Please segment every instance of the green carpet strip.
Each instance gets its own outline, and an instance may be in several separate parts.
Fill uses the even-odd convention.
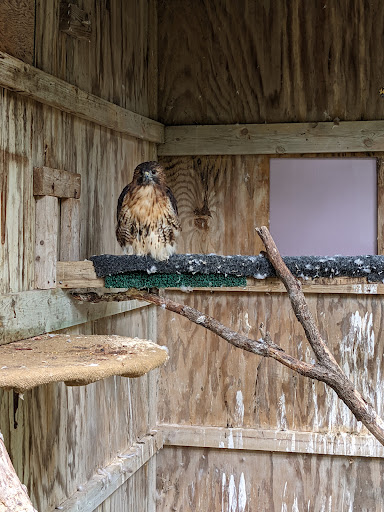
[[[135,288],[139,289],[154,288],[181,288],[218,287],[246,287],[246,277],[242,276],[236,276],[217,274],[149,274],[145,272],[129,272],[131,273],[113,275],[105,277],[105,288]]]

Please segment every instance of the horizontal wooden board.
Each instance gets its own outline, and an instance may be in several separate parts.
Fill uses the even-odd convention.
[[[208,426],[170,425],[159,425],[164,435],[164,444],[170,446],[178,446],[202,448],[215,448],[254,451],[285,452],[347,456],[378,457],[384,458],[384,447],[371,435],[357,435],[344,432],[304,432],[285,430],[277,430],[213,427]]]
[[[164,141],[164,128],[162,124],[120,107],[96,96],[85,92],[79,88],[23,62],[3,52],[0,52],[0,86],[31,98],[36,101],[119,132],[144,140],[160,143]]]
[[[166,156],[197,155],[256,155],[266,154],[275,155],[299,153],[365,152],[384,151],[384,121],[357,121],[336,123],[330,122],[308,123],[297,123],[226,125],[168,126],[165,130],[165,143],[158,148],[159,155]]]
[[[353,458],[303,454],[259,452],[247,452],[243,450],[198,449],[187,447],[166,447],[157,454],[157,512],[181,511],[186,512],[205,511],[246,512],[321,512],[381,512],[384,508],[383,488],[384,484],[384,459],[359,457]]]
[[[33,177],[33,192],[35,196],[41,196],[45,195],[58,197],[61,198],[73,198],[77,199],[80,198],[81,190],[81,175],[79,174],[63,170],[48,168],[50,167],[35,167]]]
[[[57,274],[56,279],[58,287],[70,289],[79,288],[86,288],[90,287],[95,288],[100,288],[104,287],[104,278],[97,278],[92,261],[85,260],[83,261],[61,261],[57,262]]]
[[[36,290],[0,296],[0,344],[2,344],[27,338],[47,332],[51,332],[105,317],[144,307],[148,303],[135,301],[116,303],[82,304],[72,299],[70,293],[60,289]]]
[[[60,505],[60,509],[64,512],[92,512],[107,499],[110,495],[124,484],[129,478],[155,455],[163,446],[163,442],[162,433],[154,430],[153,434],[145,436],[140,441],[124,452],[116,459],[106,466],[98,470],[96,474],[92,476],[90,480],[70,498]]]

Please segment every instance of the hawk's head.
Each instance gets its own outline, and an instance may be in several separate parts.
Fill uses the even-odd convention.
[[[133,181],[138,185],[144,186],[149,185],[165,185],[165,176],[163,167],[159,163],[155,161],[150,161],[139,164],[136,168],[134,172]]]

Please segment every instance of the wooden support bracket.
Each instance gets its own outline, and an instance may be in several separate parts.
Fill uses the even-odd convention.
[[[33,184],[33,192],[35,196],[52,196],[60,198],[80,198],[81,190],[81,175],[67,171],[50,168],[45,166],[43,167],[34,167]]]

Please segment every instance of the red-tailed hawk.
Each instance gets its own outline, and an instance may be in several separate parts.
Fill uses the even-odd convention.
[[[169,187],[167,186],[163,167],[155,161],[141,163],[135,169],[132,182],[123,189],[118,200],[117,211],[117,217],[116,236],[119,243],[126,253],[141,255],[149,255],[158,260],[165,260],[176,251],[175,241],[181,229],[178,217],[177,203]]]

